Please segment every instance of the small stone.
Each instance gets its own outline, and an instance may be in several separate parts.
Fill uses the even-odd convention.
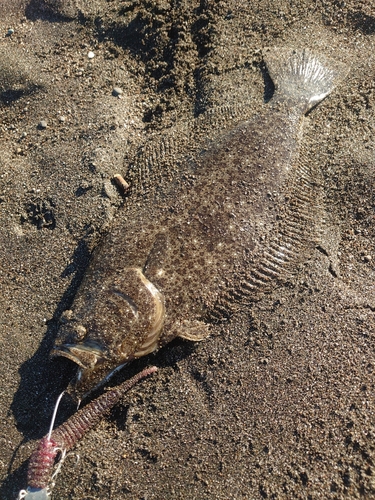
[[[113,96],[117,97],[121,95],[122,93],[123,95],[123,90],[119,87],[114,87],[112,93]]]
[[[93,59],[95,56],[94,52],[90,51],[88,53],[88,57],[89,59]]]
[[[110,181],[109,180],[105,180],[103,184],[103,193],[108,199],[112,200],[115,196],[115,191]]]
[[[38,125],[38,128],[41,129],[46,129],[47,127],[47,121],[45,120],[41,120]]]
[[[66,117],[64,116],[59,116],[59,120],[62,124],[63,123],[66,121]]]
[[[7,32],[7,35],[10,36],[14,33],[14,29],[10,28],[9,28]]]
[[[62,323],[66,323],[70,321],[72,319],[73,315],[73,311],[71,310],[66,310],[61,314],[60,321]]]

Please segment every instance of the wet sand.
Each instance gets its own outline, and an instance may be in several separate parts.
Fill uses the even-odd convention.
[[[375,400],[374,393],[375,269],[374,122],[375,2],[240,2],[194,3],[63,0],[3,1],[0,6],[0,127],[0,283],[0,334],[2,354],[0,361],[0,447],[1,498],[12,500],[26,483],[27,460],[37,441],[47,432],[54,402],[75,371],[69,360],[49,360],[61,313],[70,306],[94,248],[120,213],[124,199],[111,180],[115,173],[131,176],[143,143],[155,150],[163,138],[173,136],[176,159],[261,110],[272,94],[272,86],[262,61],[261,48],[276,46],[305,47],[345,62],[351,68],[344,83],[306,117],[301,156],[317,174],[317,197],[320,208],[316,242],[290,280],[276,283],[273,292],[264,295],[250,308],[243,308],[227,325],[217,326],[208,340],[195,344],[179,340],[118,374],[111,384],[115,384],[151,363],[160,367],[157,375],[133,389],[100,425],[81,440],[58,474],[52,499],[204,499],[375,498]],[[58,416],[59,424],[74,412],[74,404],[65,397]],[[123,89],[120,99],[112,94],[114,86]],[[154,178],[168,175],[160,166]]]

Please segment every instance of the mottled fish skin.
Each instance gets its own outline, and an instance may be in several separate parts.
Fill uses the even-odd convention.
[[[221,137],[192,161],[186,162],[168,188],[155,193],[141,203],[125,206],[111,232],[96,251],[67,318],[61,328],[53,354],[67,356],[81,367],[76,389],[79,396],[90,390],[118,366],[153,351],[178,336],[193,340],[201,340],[207,336],[212,322],[228,318],[239,305],[249,303],[277,277],[291,269],[304,249],[313,239],[311,206],[314,202],[314,179],[310,179],[309,167],[299,163],[298,156],[304,114],[329,94],[334,86],[346,73],[342,64],[311,53],[307,50],[277,49],[266,55],[267,67],[277,87],[274,96],[261,115],[243,123]]]

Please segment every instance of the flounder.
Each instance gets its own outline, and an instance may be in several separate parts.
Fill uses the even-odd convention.
[[[272,49],[265,57],[267,68],[275,84],[274,96],[262,114],[240,124],[215,141],[193,160],[186,161],[168,187],[158,190],[138,203],[130,203],[121,211],[114,227],[95,252],[70,311],[65,312],[53,354],[67,357],[79,365],[79,370],[75,387],[77,394],[81,396],[103,381],[115,370],[132,360],[148,354],[177,337],[200,341],[208,336],[212,323],[229,318],[235,309],[249,303],[278,277],[291,270],[312,240],[313,215],[311,208],[315,202],[315,184],[308,166],[297,161],[304,115],[329,94],[338,81],[347,73],[343,64],[306,50]]]

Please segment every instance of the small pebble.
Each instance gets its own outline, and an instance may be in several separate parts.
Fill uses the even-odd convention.
[[[7,32],[7,35],[10,36],[14,33],[14,29],[10,28],[9,28]]]
[[[105,196],[109,199],[112,200],[115,196],[115,192],[114,188],[109,180],[106,180],[103,184],[103,188]]]
[[[117,97],[121,95],[122,93],[123,95],[123,90],[119,87],[114,87],[112,93],[113,96]]]
[[[38,128],[41,129],[46,129],[47,127],[47,121],[45,120],[41,120],[38,125]]]
[[[88,57],[89,59],[93,59],[95,56],[94,52],[90,51],[88,53]]]
[[[66,117],[64,116],[59,116],[59,121],[63,123],[66,121]]]

